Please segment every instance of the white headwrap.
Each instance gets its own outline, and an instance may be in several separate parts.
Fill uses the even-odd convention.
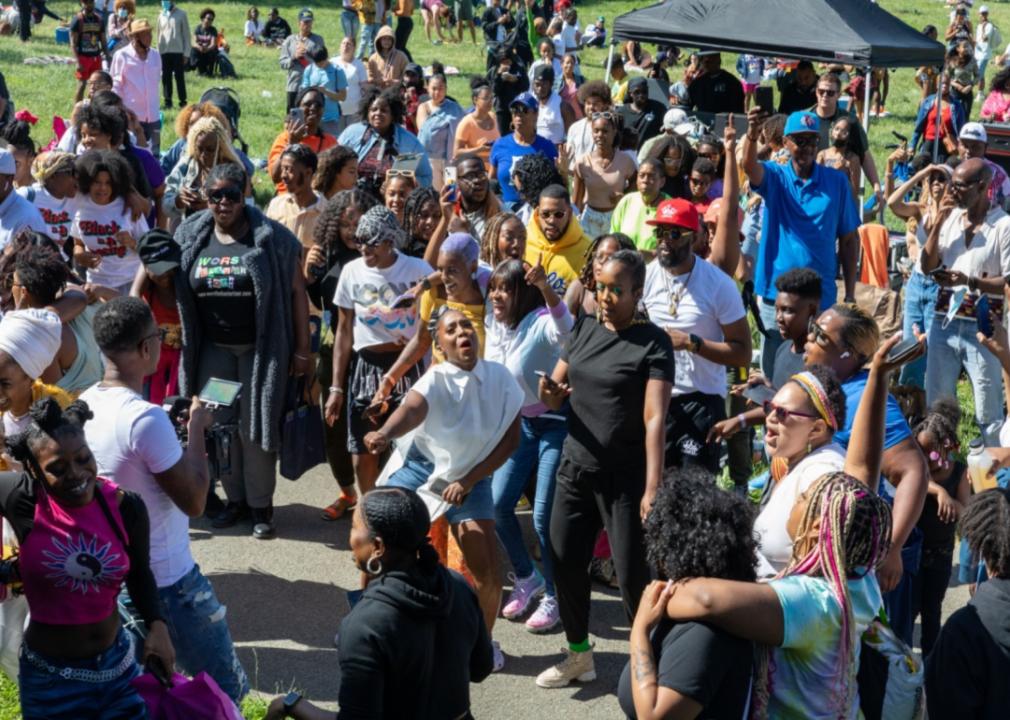
[[[61,345],[62,324],[58,316],[51,311],[40,309],[25,309],[10,312],[4,315],[0,323],[0,351],[5,352],[13,358],[29,378],[34,380],[40,377],[53,360]]]

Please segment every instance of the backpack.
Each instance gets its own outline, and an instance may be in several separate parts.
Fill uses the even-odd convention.
[[[239,121],[241,114],[240,104],[237,92],[228,87],[214,87],[205,91],[201,96],[199,102],[202,103],[207,102],[217,107],[228,120],[233,138],[238,140],[243,153],[248,154],[248,145],[241,136],[239,129]]]

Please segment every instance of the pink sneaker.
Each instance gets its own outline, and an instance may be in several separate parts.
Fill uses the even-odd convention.
[[[531,616],[526,621],[525,625],[528,630],[533,633],[544,633],[554,628],[560,621],[558,602],[556,598],[545,594],[541,599],[537,608]]]
[[[524,614],[528,609],[531,603],[536,597],[544,592],[545,586],[545,580],[540,573],[535,570],[528,578],[514,578],[514,584],[502,611],[502,615],[507,619],[514,619]]]

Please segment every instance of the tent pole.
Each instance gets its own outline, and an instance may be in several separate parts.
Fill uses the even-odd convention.
[[[864,102],[862,122],[865,133],[869,137],[869,116],[871,96],[872,66],[867,66],[864,87]],[[860,198],[864,196],[867,177],[861,167],[860,192]],[[883,205],[881,202],[879,210],[881,224],[883,221]]]
[[[933,164],[939,164],[939,149],[941,141],[942,123],[942,88],[946,79],[945,74],[941,73],[939,77],[935,96],[936,120],[935,129],[936,129],[933,152]]]
[[[612,39],[609,48],[606,66],[606,72],[605,77],[608,85],[612,82],[611,73],[612,64],[616,42],[615,39]]]

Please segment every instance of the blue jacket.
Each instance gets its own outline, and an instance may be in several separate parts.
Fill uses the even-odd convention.
[[[398,154],[419,153],[421,158],[415,173],[418,185],[427,187],[432,185],[432,170],[427,153],[418,138],[401,126],[394,124],[394,137],[393,142]],[[366,120],[348,126],[340,135],[338,139],[339,145],[349,147],[357,154],[359,160],[363,160],[378,138],[376,133],[370,134],[368,140],[364,141],[366,130],[370,127]]]
[[[925,99],[920,105],[916,119],[910,145],[913,152],[918,149],[919,142],[924,137],[927,117],[936,101],[936,93]],[[951,109],[951,117],[955,138],[967,120],[965,111],[961,103],[952,97],[949,101]]]

